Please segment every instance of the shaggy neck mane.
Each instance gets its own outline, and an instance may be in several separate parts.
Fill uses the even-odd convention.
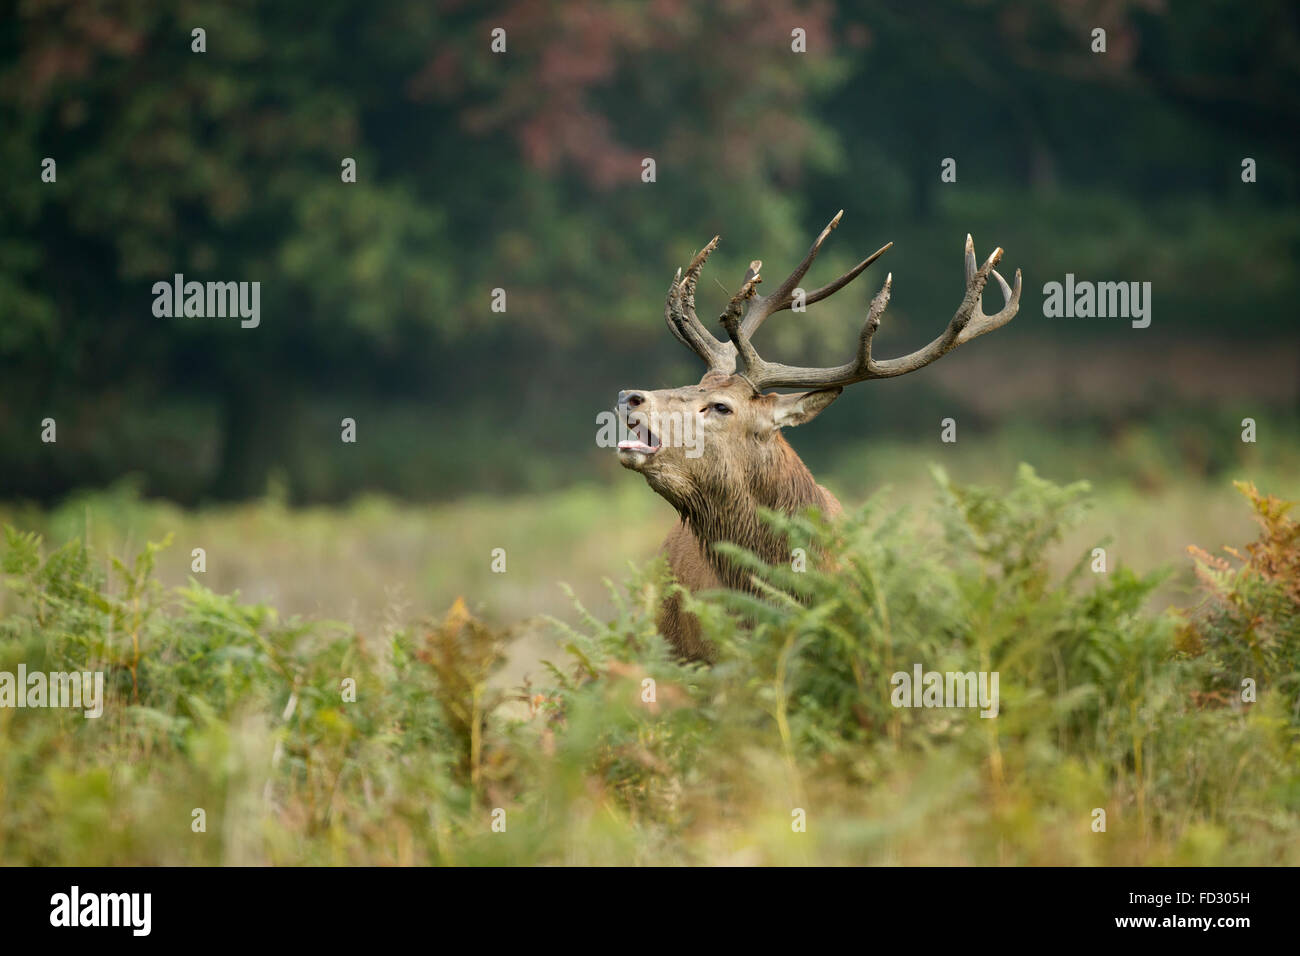
[[[735,566],[723,556],[714,552],[712,544],[723,541],[734,543],[758,555],[769,564],[783,563],[791,558],[785,537],[763,523],[757,510],[761,507],[790,514],[810,505],[826,508],[826,501],[811,473],[779,433],[772,440],[769,454],[757,458],[747,474],[721,478],[710,487],[694,489],[677,508],[701,544],[710,563],[726,585],[735,589],[753,591],[748,572]]]

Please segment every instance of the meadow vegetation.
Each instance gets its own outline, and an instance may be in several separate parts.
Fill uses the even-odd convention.
[[[558,650],[526,680],[501,680],[511,636],[460,601],[423,622],[399,615],[374,629],[292,615],[190,582],[164,587],[155,572],[176,541],[142,543],[130,559],[105,561],[77,532],[47,543],[34,530],[5,529],[0,670],[104,670],[109,702],[97,721],[76,711],[0,709],[0,862],[32,864],[425,864],[523,863],[1294,864],[1300,861],[1300,535],[1283,502],[1241,484],[1240,514],[1258,519],[1257,540],[1234,550],[1196,550],[1197,591],[1158,611],[1150,601],[1166,572],[1134,569],[1121,559],[1094,574],[1090,549],[1067,545],[1089,518],[1090,491],[1084,482],[1054,483],[1026,466],[1000,487],[954,482],[942,467],[925,493],[874,495],[842,522],[772,516],[799,543],[833,558],[829,571],[752,564],[765,598],[720,592],[689,599],[722,655],[714,668],[673,662],[654,628],[654,609],[668,584],[658,560],[618,579],[595,614],[582,603],[546,623]],[[1000,672],[1000,713],[892,707],[890,676],[917,663],[929,670]],[[1242,701],[1242,679],[1254,681],[1254,701]],[[204,810],[206,831],[193,831],[194,809]],[[806,814],[806,833],[792,829],[796,809]],[[1093,831],[1097,808],[1105,811],[1106,832]],[[121,508],[151,509],[126,495]]]

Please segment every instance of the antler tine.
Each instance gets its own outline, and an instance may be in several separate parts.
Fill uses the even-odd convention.
[[[889,242],[861,262],[835,281],[807,294],[804,304],[811,305],[828,297],[841,289],[864,271],[892,247],[893,242]],[[775,311],[790,307],[791,303],[786,303]]]
[[[968,234],[966,241],[967,296],[960,308],[970,310],[969,320],[960,331],[955,344],[959,345],[988,332],[996,330],[1010,321],[1017,314],[1022,284],[1021,270],[1017,269],[1014,279],[1014,288],[1009,287],[1005,280],[994,267],[1004,253],[1001,247],[996,248],[984,265],[972,274],[972,267],[976,260],[972,237]],[[1004,298],[1004,307],[992,316],[986,315],[982,309],[981,297],[983,286],[990,273],[998,282]],[[978,288],[971,288],[977,284]]]
[[[972,238],[967,235],[965,251],[965,293],[962,302],[944,332],[923,348],[902,357],[878,361],[872,357],[872,341],[889,300],[892,287],[892,273],[873,300],[860,336],[858,353],[854,361],[832,368],[802,368],[767,362],[760,357],[734,323],[728,327],[728,332],[745,364],[744,374],[754,387],[840,387],[870,379],[893,377],[924,367],[965,342],[1005,325],[1018,311],[1022,282],[1020,270],[1016,271],[1014,287],[1010,287],[994,268],[1004,252],[999,247],[977,268]],[[1004,297],[1004,307],[991,317],[982,311],[981,296],[989,275],[996,277]]]
[[[841,209],[824,228],[814,241],[806,256],[790,275],[771,294],[756,299],[752,304],[742,323],[741,332],[746,337],[752,336],[767,318],[774,313],[790,308],[793,303],[793,293],[800,281],[808,271],[826,239],[838,225],[843,215]],[[845,286],[864,271],[891,247],[890,242],[834,281],[806,295],[805,304],[811,304],[826,298]]]
[[[780,303],[792,301],[792,292],[811,266],[825,240],[838,225],[843,213],[842,208],[823,229],[814,241],[805,257],[791,273],[771,294],[756,299],[745,316],[741,329],[745,337],[751,336],[771,314],[779,310]]]
[[[670,284],[665,303],[665,321],[674,337],[688,347],[694,348],[682,328],[682,320],[680,316],[680,291],[681,269],[679,268]]]
[[[731,373],[735,367],[735,360],[729,349],[706,328],[696,315],[694,297],[696,285],[703,265],[720,240],[716,235],[707,245],[698,252],[686,269],[685,274],[679,268],[669,288],[665,306],[665,319],[673,335],[703,359],[710,369]]]
[[[727,307],[719,317],[719,321],[725,326],[740,323],[745,302],[754,296],[756,292],[756,287],[762,280],[760,272],[762,264],[761,260],[753,260],[750,264],[740,287],[736,293],[732,296]]]
[[[744,332],[741,317],[745,302],[753,296],[757,285],[761,280],[761,260],[752,260],[740,288],[732,297],[726,309],[719,317],[738,355],[744,362],[747,370],[763,363],[750,342],[749,335]]]

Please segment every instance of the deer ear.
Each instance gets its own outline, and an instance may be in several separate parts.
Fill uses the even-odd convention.
[[[776,396],[773,411],[775,427],[780,428],[804,424],[814,418],[841,394],[843,388],[834,388],[811,391],[802,393]]]

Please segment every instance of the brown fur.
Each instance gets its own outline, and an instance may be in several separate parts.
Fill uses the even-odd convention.
[[[654,422],[670,415],[690,416],[703,439],[699,458],[688,457],[685,447],[664,445],[657,453],[619,452],[624,466],[642,472],[651,488],[675,506],[682,518],[662,547],[676,580],[691,592],[723,586],[753,591],[748,574],[711,549],[714,542],[729,541],[756,553],[771,564],[791,560],[788,543],[761,523],[759,507],[791,513],[813,504],[830,516],[842,510],[837,499],[817,482],[781,434],[781,427],[807,422],[840,393],[838,389],[791,395],[757,395],[742,377],[709,374],[698,386],[673,390],[625,392],[620,396],[620,408],[628,425],[655,428]],[[712,660],[714,651],[700,636],[698,622],[681,608],[678,596],[666,599],[659,616],[659,629],[681,655],[690,659]],[[721,415],[715,407],[720,402],[733,410]]]
[[[944,333],[921,349],[895,359],[875,361],[871,342],[890,298],[891,276],[873,298],[853,362],[827,368],[800,368],[763,360],[750,339],[769,316],[794,306],[794,295],[824,241],[841,220],[842,210],[825,226],[798,267],[768,295],[758,295],[762,262],[754,259],[720,319],[729,341],[718,340],[695,314],[695,293],[702,266],[720,239],[715,236],[674,279],[665,302],[665,319],[674,336],[704,361],[709,369],[697,387],[619,393],[619,409],[625,425],[637,436],[620,441],[619,456],[624,467],[641,472],[653,490],[676,507],[682,522],[664,544],[674,575],[690,591],[721,586],[754,590],[749,576],[714,550],[718,542],[734,542],[773,564],[790,560],[789,544],[760,524],[760,507],[789,513],[813,504],[832,516],[841,510],[837,500],[817,484],[779,431],[811,420],[850,384],[905,374],[926,366],[963,343],[1007,324],[1018,311],[1022,280],[1018,269],[1013,288],[993,269],[1003,253],[997,248],[980,267],[969,234],[965,246],[966,294]],[[711,659],[713,650],[701,639],[698,625],[673,597],[666,602],[660,616],[661,631],[686,658]],[[851,281],[888,249],[888,244],[835,281],[808,295],[806,304],[827,297]],[[981,296],[989,276],[996,277],[1006,306],[991,317],[982,311]],[[685,442],[670,440],[658,422],[660,418],[690,427],[678,432]],[[802,394],[759,394],[762,387],[812,387]]]

